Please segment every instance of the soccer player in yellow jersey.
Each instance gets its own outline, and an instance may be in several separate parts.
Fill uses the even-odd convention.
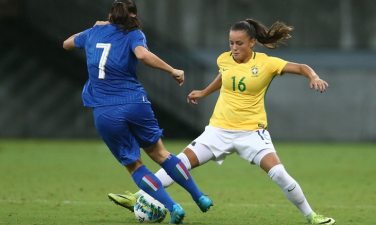
[[[286,65],[286,61],[273,57],[269,57],[263,53],[250,52],[250,58],[243,63],[238,63],[235,59],[239,53],[230,51],[219,56],[217,61],[219,68],[219,79],[215,81],[222,83],[221,92],[209,125],[225,129],[236,130],[256,130],[262,128],[267,128],[266,114],[264,104],[264,97],[268,87],[275,75],[281,74],[282,70]],[[194,92],[188,97],[195,101],[195,96],[200,93]],[[236,46],[235,42],[230,46]],[[240,34],[246,35],[242,31]],[[238,51],[239,47],[235,49]]]
[[[211,160],[221,164],[228,155],[235,153],[246,160],[262,168],[281,189],[285,195],[303,214],[309,224],[335,224],[335,220],[315,213],[308,203],[299,184],[288,174],[277,155],[267,128],[268,127],[265,109],[264,98],[268,88],[274,77],[286,73],[298,74],[308,78],[310,88],[322,92],[328,87],[328,83],[320,78],[309,66],[285,61],[279,58],[267,56],[266,54],[252,51],[257,42],[268,48],[275,48],[290,37],[289,32],[293,29],[282,22],[276,22],[269,28],[252,19],[248,19],[236,23],[231,27],[229,35],[230,51],[222,54],[218,57],[217,62],[219,69],[219,74],[213,82],[204,90],[194,90],[188,96],[187,101],[196,104],[198,98],[203,98],[220,89],[220,94],[210,121],[204,132],[184,149],[178,156],[189,170],[199,166]],[[131,199],[144,194],[140,191],[134,194],[127,192],[123,195],[109,194],[110,199],[123,206],[132,205],[132,201],[124,200],[124,197]],[[174,182],[173,181],[161,168],[156,174],[166,188]]]

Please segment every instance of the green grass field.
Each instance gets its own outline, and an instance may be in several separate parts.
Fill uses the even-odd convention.
[[[30,225],[35,224],[57,224],[61,225],[76,224],[104,224],[108,225],[131,224],[139,224],[133,214],[109,201],[106,195],[110,192],[120,192],[124,190],[137,191],[136,186],[128,173],[115,159],[100,140],[0,140],[0,224]],[[334,217],[338,224],[370,225],[376,224],[376,144],[348,143],[344,144],[326,143],[292,143],[274,142],[275,146],[286,169],[300,184],[312,208],[319,213]],[[207,213],[202,213],[189,196],[180,186],[174,185],[167,190],[175,200],[183,206],[187,216],[183,224],[189,225],[212,224],[220,225],[225,224],[259,224],[278,225],[305,224],[305,220],[298,210],[286,199],[280,190],[261,169],[246,162],[233,154],[220,166],[212,162],[191,172],[200,188],[214,200],[214,207]],[[188,141],[165,141],[166,146],[172,153],[178,153],[187,145]],[[144,156],[144,162],[152,171],[156,171],[159,167]],[[167,224],[170,218],[169,214],[161,224]]]

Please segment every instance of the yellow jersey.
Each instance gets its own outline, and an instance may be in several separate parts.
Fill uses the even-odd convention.
[[[222,84],[219,97],[216,104],[213,114],[208,125],[224,129],[237,130],[254,130],[267,128],[267,117],[265,109],[265,96],[271,82],[276,75],[280,75],[282,70],[287,63],[287,61],[274,57],[270,57],[263,53],[253,52],[252,58],[246,63],[239,64],[233,59],[231,50],[222,54],[218,57],[217,62],[222,79]]]

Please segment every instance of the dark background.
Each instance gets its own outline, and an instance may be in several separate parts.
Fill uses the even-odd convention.
[[[309,89],[309,81],[302,77],[288,74],[274,79],[266,97],[269,126],[273,139],[293,141],[376,141],[376,75],[376,2],[372,0],[288,0],[284,1],[262,0],[136,0],[150,50],[174,67],[185,70],[186,82],[181,88],[165,73],[139,64],[139,77],[145,88],[166,138],[194,138],[202,132],[211,115],[218,93],[200,101],[198,106],[187,104],[185,98],[191,90],[205,88],[217,75],[216,59],[219,54],[228,50],[228,32],[231,24],[251,17],[269,26],[279,19],[295,28],[287,45],[274,50],[267,50],[259,45],[255,50],[293,62],[305,63],[311,66],[321,78],[329,82],[330,86],[326,93],[321,94]],[[0,138],[98,138],[94,125],[91,109],[82,107],[81,94],[87,75],[84,51],[80,50],[69,52],[62,48],[63,41],[71,35],[91,27],[98,20],[106,20],[113,1],[95,0],[36,1],[28,0],[0,0]]]

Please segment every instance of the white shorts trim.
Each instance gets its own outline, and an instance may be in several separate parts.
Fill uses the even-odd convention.
[[[254,164],[253,159],[261,150],[268,149],[265,155],[271,152],[276,152],[269,133],[267,130],[262,129],[254,131],[232,130],[221,129],[213,126],[206,126],[205,131],[191,143],[187,147],[194,151],[198,158],[201,165],[210,160],[216,161],[218,164],[222,164],[228,154],[229,155],[236,153],[242,158],[253,164]],[[259,161],[262,159],[263,155]]]

